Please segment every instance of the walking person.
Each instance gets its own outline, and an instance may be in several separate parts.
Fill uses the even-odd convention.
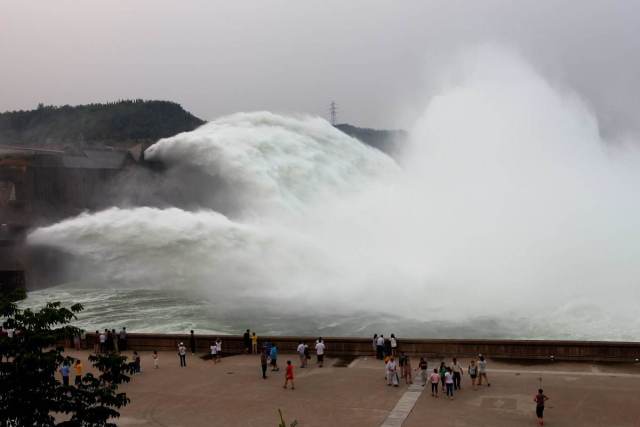
[[[444,394],[446,391],[445,379],[445,375],[447,370],[444,361],[442,361],[440,365],[438,373],[439,373],[441,382],[442,390]]]
[[[138,374],[141,373],[141,359],[137,351],[135,351],[133,352],[134,362],[134,373]]]
[[[59,370],[62,376],[63,384],[65,386],[69,386],[69,382],[70,368],[67,362],[65,360]]]
[[[152,356],[154,365],[154,369],[158,369],[159,367],[159,358],[158,354],[156,350],[153,350],[153,352]]]
[[[324,357],[326,347],[322,338],[320,336],[316,344],[316,348],[317,362],[319,368],[323,367]]]
[[[251,352],[251,338],[250,331],[248,328],[243,335],[243,341],[244,349],[245,353],[250,354]]]
[[[398,343],[396,338],[394,334],[392,333],[389,342],[390,340],[390,347],[391,353],[389,353],[395,357],[396,356],[397,356]]]
[[[304,346],[305,365],[305,367],[308,367],[311,359],[311,355],[310,352],[309,347],[306,343]]]
[[[403,351],[400,355],[400,356],[398,359],[398,364],[400,368],[400,377],[403,379],[405,379],[406,374],[405,369],[406,356],[404,352]]]
[[[305,348],[303,341],[300,341],[297,347],[297,352],[299,356],[300,360],[300,368],[305,368],[306,363]]]
[[[180,367],[186,367],[186,354],[187,350],[183,343],[181,342],[180,341],[178,348],[179,362],[180,360]]]
[[[448,396],[450,400],[453,400],[454,382],[453,377],[453,373],[451,367],[446,368],[445,376],[446,394]]]
[[[195,355],[197,349],[196,348],[196,341],[194,333],[194,330],[191,330],[190,333],[190,347],[192,355]]]
[[[284,387],[286,389],[289,382],[290,380],[291,384],[291,389],[293,390],[295,389],[294,380],[294,368],[290,360],[287,360],[287,365],[286,367]]]
[[[393,356],[390,356],[388,361],[386,365],[387,381],[388,386],[394,385],[392,386],[399,387],[399,380],[397,370],[397,365],[395,360]]]
[[[412,377],[412,369],[410,356],[406,355],[405,356],[405,364],[404,369],[405,367],[405,373],[404,377],[406,384],[413,384]]]
[[[461,388],[461,378],[464,374],[462,366],[458,363],[457,359],[454,356],[453,361],[451,368],[453,373],[454,387],[455,390],[460,390]]]
[[[81,361],[80,360],[76,360],[76,362],[74,366],[75,375],[74,384],[77,386],[81,384],[82,382],[83,366]]]
[[[268,358],[266,349],[265,349],[261,352],[260,356],[260,360],[262,373],[262,378],[265,379],[267,378],[266,373],[267,372]]]
[[[438,398],[438,389],[440,381],[440,376],[437,369],[435,368],[434,368],[432,374],[430,375],[431,389],[431,393],[433,397]]]
[[[478,380],[478,385],[481,386],[483,378],[484,378],[489,388],[491,384],[488,380],[486,371],[487,369],[487,363],[483,355],[479,355],[478,368],[479,375]]]
[[[427,383],[428,379],[428,365],[426,359],[423,357],[421,357],[417,367],[415,371],[419,371],[420,378],[422,382],[422,386],[424,387]]]
[[[472,359],[468,368],[468,373],[472,381],[472,386],[474,390],[477,390],[477,383],[478,367],[476,363],[475,359]]]
[[[549,398],[543,393],[543,389],[539,389],[537,394],[534,398],[534,400],[536,404],[536,414],[539,426],[543,426],[544,425],[543,414],[544,412],[545,402]]]
[[[115,353],[119,353],[119,347],[118,342],[119,344],[119,338],[117,332],[116,334],[116,329],[112,329],[113,343],[113,350]]]
[[[256,332],[253,332],[251,336],[252,353],[254,354],[258,354],[258,337],[256,334]]]
[[[210,348],[210,353],[211,359],[215,365],[217,362],[217,345],[215,341],[211,343]]]
[[[384,346],[385,340],[382,334],[377,338],[376,345],[376,355],[377,359],[382,360],[384,359]]]

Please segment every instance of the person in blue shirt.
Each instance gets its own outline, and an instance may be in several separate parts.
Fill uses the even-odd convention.
[[[272,370],[273,371],[278,371],[279,369],[277,365],[277,361],[278,351],[277,346],[274,344],[271,348],[270,355]]]
[[[64,386],[69,386],[70,366],[66,363],[68,362],[63,362],[63,363],[59,370],[62,376]]]

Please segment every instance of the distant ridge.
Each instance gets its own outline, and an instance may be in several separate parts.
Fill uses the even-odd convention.
[[[64,147],[69,144],[75,146],[79,145],[91,146],[118,145],[129,146],[135,143],[153,142],[160,138],[171,136],[181,132],[193,130],[205,122],[185,110],[176,102],[138,99],[113,102],[73,106],[47,106],[40,104],[37,109],[28,111],[15,111],[0,113],[0,144]]]
[[[408,133],[403,130],[380,130],[368,128],[360,128],[346,123],[344,124],[338,124],[334,126],[347,134],[358,139],[363,142],[392,156],[399,154],[400,150],[402,149],[408,138]]]

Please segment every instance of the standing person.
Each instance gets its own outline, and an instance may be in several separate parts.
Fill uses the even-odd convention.
[[[324,357],[326,347],[322,338],[323,337],[319,337],[318,341],[317,341],[316,346],[317,362],[319,368],[323,367]]]
[[[538,389],[538,393],[534,398],[535,403],[536,401],[536,414],[538,421],[539,425],[542,426],[544,425],[543,416],[545,404],[545,402],[549,398],[543,393],[543,389]]]
[[[122,327],[122,328],[119,334],[119,342],[120,340],[119,346],[121,351],[126,351],[127,349],[127,336],[126,327]]]
[[[277,347],[274,343],[271,348],[270,354],[269,356],[271,361],[272,371],[279,371],[279,367],[277,365],[278,349]]]
[[[445,373],[445,377],[446,393],[448,397],[452,400],[453,398],[454,382],[452,368],[448,367]]]
[[[376,355],[377,359],[382,360],[384,359],[384,345],[385,341],[383,336],[382,334],[377,338],[376,347]]]
[[[96,329],[95,336],[94,349],[94,353],[96,354],[100,353],[101,343],[101,335],[99,331],[97,330]]]
[[[392,354],[391,342],[390,339],[385,339],[384,342],[384,355],[387,356],[391,356]]]
[[[154,369],[158,369],[159,367],[159,357],[157,351],[158,350],[153,350],[153,352],[152,356],[154,365]]]
[[[304,346],[305,365],[307,368],[310,362],[311,358],[309,347],[306,343]]]
[[[106,339],[106,344],[107,352],[112,352],[114,348],[114,337],[111,331],[107,329],[105,329]]]
[[[243,335],[243,339],[244,349],[245,353],[250,354],[251,352],[251,338],[250,331],[248,328]]]
[[[395,360],[393,356],[390,356],[388,361],[386,364],[387,382],[388,386],[394,385],[392,386],[399,387],[399,380],[397,370],[397,365]]]
[[[180,363],[180,367],[186,367],[186,348],[182,342],[180,342],[178,348],[178,352]]]
[[[390,341],[391,355],[396,356],[397,354],[398,343],[396,338],[394,334],[392,332],[390,339]]]
[[[81,349],[80,340],[81,342],[80,335],[79,333],[74,335],[73,340],[75,350],[78,351]]]
[[[426,359],[423,357],[421,357],[417,367],[416,370],[417,371],[419,370],[421,380],[423,388],[426,384],[428,380],[427,375],[428,377],[428,365]]]
[[[304,353],[305,347],[303,341],[300,341],[298,345],[296,350],[299,356],[300,360],[300,368],[305,368],[306,362],[306,357]]]
[[[293,390],[295,389],[294,382],[294,368],[290,360],[287,360],[287,363],[285,375],[285,381],[284,386],[283,386],[286,390],[288,382],[291,381],[291,389]]]
[[[400,377],[404,380],[406,375],[405,368],[406,356],[404,352],[403,351],[400,355],[399,359],[398,357],[398,362],[400,369]]]
[[[435,367],[431,375],[430,374],[431,390],[432,396],[438,398],[438,388],[440,381],[440,376],[437,369]]]
[[[260,353],[260,358],[262,373],[262,378],[265,379],[267,378],[266,373],[267,372],[267,368],[268,358],[266,349]]]
[[[258,354],[258,337],[256,334],[256,332],[253,332],[251,337],[252,351],[254,354]]]
[[[141,373],[141,359],[137,351],[135,351],[133,352],[134,360],[134,373]]]
[[[412,384],[412,369],[410,356],[406,355],[405,358],[405,376],[404,376],[406,384]]]
[[[377,356],[377,341],[378,337],[377,333],[373,335],[372,345],[374,354]]]
[[[210,351],[211,359],[215,365],[217,362],[217,345],[214,341],[210,346]]]
[[[81,384],[82,380],[83,366],[80,360],[76,360],[76,362],[74,366],[75,375],[74,384],[77,386]]]
[[[221,361],[222,355],[222,342],[221,338],[218,337],[216,340],[216,352],[217,350],[216,357],[216,361],[219,362]]]
[[[444,361],[442,361],[440,365],[439,370],[440,377],[442,388],[443,393],[447,392],[446,391],[445,379],[445,375],[447,370]]]
[[[62,376],[63,384],[65,386],[69,386],[69,382],[70,368],[67,362],[65,360],[59,370]]]
[[[458,363],[456,358],[454,356],[453,361],[451,368],[453,373],[454,387],[455,390],[460,390],[461,388],[461,378],[463,374],[463,370],[462,366]]]
[[[477,390],[476,377],[477,379],[478,371],[478,367],[476,363],[475,359],[472,359],[468,368],[468,373],[472,381],[472,386],[474,390]]]
[[[197,349],[196,346],[196,341],[194,333],[194,330],[191,330],[190,333],[190,347],[192,355],[195,355]]]
[[[487,363],[483,355],[479,355],[478,370],[479,371],[478,384],[480,387],[482,384],[482,379],[484,378],[487,383],[487,386],[490,387],[490,383],[488,380],[486,371],[487,367]]]
[[[100,353],[106,353],[107,349],[107,343],[106,345],[107,340],[106,329],[105,331],[100,333],[99,336],[99,345]]]
[[[118,345],[119,339],[115,329],[112,329],[113,343],[113,348],[114,352],[119,353],[119,347]]]

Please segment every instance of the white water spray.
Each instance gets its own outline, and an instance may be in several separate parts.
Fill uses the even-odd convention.
[[[527,319],[532,325],[523,335],[628,338],[640,332],[640,324],[629,312],[640,297],[640,205],[636,194],[640,176],[638,152],[611,149],[599,136],[596,120],[574,96],[554,89],[516,54],[486,47],[465,56],[453,65],[455,77],[444,83],[416,125],[401,169],[393,160],[336,130],[321,118],[285,117],[267,113],[238,114],[218,119],[194,131],[162,140],[147,150],[147,156],[175,167],[194,167],[228,183],[241,209],[230,219],[210,209],[191,212],[178,209],[117,208],[64,221],[35,231],[30,237],[31,243],[53,245],[94,262],[96,282],[112,286],[176,288],[227,301],[240,309],[249,297],[281,308],[283,313],[358,312],[390,313],[429,321],[474,322],[486,316],[507,323],[518,317]],[[473,336],[488,336],[487,331],[477,330]]]

